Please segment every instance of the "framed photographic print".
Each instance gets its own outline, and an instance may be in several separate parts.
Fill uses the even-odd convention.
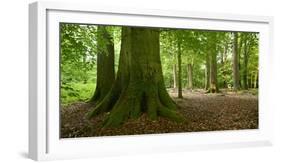
[[[273,104],[270,98],[272,88],[269,79],[270,71],[273,67],[272,46],[272,18],[264,16],[251,16],[197,12],[115,8],[79,3],[38,2],[30,4],[29,12],[29,157],[35,160],[63,159],[68,158],[108,156],[124,154],[177,151],[186,150],[268,145],[272,144],[272,127]]]

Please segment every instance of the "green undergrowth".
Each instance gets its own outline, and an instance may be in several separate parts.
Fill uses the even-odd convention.
[[[80,82],[78,83],[69,83],[61,86],[61,104],[64,105],[68,105],[72,103],[82,101],[86,101],[91,97],[93,93],[95,88],[95,84],[93,83],[86,83]]]

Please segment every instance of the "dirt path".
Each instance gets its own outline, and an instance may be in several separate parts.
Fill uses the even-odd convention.
[[[183,99],[176,98],[176,94],[171,89],[170,94],[178,105],[179,107],[179,111],[185,118],[187,120],[183,123],[176,123],[160,117],[155,121],[149,120],[145,114],[136,120],[129,120],[120,127],[116,128],[112,128],[102,129],[102,123],[106,115],[106,113],[94,118],[91,120],[86,120],[85,115],[91,107],[91,106],[85,103],[78,103],[65,107],[61,111],[61,137],[65,138],[76,137],[108,136],[115,135],[151,134],[162,133],[189,132],[204,131],[225,130],[248,129],[253,129],[258,128],[258,100],[257,96],[247,93],[239,94],[233,93],[205,94],[202,90],[192,92],[188,91],[184,91],[183,95]]]

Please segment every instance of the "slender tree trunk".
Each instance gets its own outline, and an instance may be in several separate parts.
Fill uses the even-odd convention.
[[[258,88],[258,70],[255,74],[254,84],[254,88]]]
[[[100,26],[98,27],[97,42],[97,48],[98,46],[97,53],[97,78],[95,92],[89,102],[93,103],[97,103],[104,98],[111,88],[115,79],[114,60],[114,46],[113,39],[110,35],[106,28],[107,27]]]
[[[238,45],[238,64],[239,76],[239,80],[238,78],[239,82],[239,86],[241,89],[242,83],[241,79],[242,81],[242,74],[239,72],[243,72],[240,70],[242,70],[241,66],[241,62],[240,57],[241,59],[242,48],[244,37],[242,34],[239,34],[237,33],[238,36],[237,36],[239,44]]]
[[[177,43],[177,49],[178,65],[178,98],[183,98],[182,93],[182,68],[181,61],[182,63],[181,54],[181,40],[178,40]]]
[[[164,83],[160,58],[159,31],[155,29],[128,27],[123,27],[122,29],[121,48],[119,64],[117,75],[117,77],[111,90],[103,100],[103,101],[96,106],[93,110],[88,113],[89,118],[103,112],[110,112],[104,123],[104,127],[113,127],[121,125],[126,120],[129,118],[138,118],[145,111],[150,119],[155,120],[159,115],[179,122],[184,119],[176,112],[177,105],[172,100],[166,90]]]
[[[213,53],[209,55],[210,57],[210,92],[212,93],[216,93],[218,92],[217,77],[217,65],[216,54],[215,52],[211,52]]]
[[[233,87],[235,91],[239,89],[240,89],[239,80],[239,67],[238,63],[239,65],[238,49],[238,36],[237,32],[234,33],[233,48]]]
[[[83,59],[83,64],[86,64],[86,59],[87,55],[84,55],[82,59]],[[84,78],[83,83],[86,84],[87,82],[87,77],[82,77]],[[84,70],[85,72],[85,67]]]
[[[177,65],[175,62],[173,65],[173,88],[177,88]]]
[[[189,68],[187,68],[188,72],[188,87],[189,89],[193,89],[193,78],[192,80],[193,76],[193,67],[191,63],[189,63],[187,67]]]
[[[249,88],[253,88],[253,83],[254,77],[254,73],[251,73],[250,75],[249,84]]]
[[[205,90],[209,90],[210,86],[210,58],[208,53],[206,54],[205,69]]]
[[[226,70],[224,69],[225,67],[225,60],[227,59],[226,56],[227,58],[228,48],[228,42],[225,43],[223,54],[222,52],[221,55],[221,62],[222,72],[223,84],[223,88],[227,88],[226,74]]]
[[[244,54],[243,58],[244,56],[243,65],[243,87],[244,89],[248,89],[248,43],[247,43],[248,41],[249,40],[245,39],[244,46]]]

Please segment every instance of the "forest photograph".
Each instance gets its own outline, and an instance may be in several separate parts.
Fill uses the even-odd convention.
[[[258,129],[259,116],[258,107],[259,72],[259,32],[221,31],[190,29],[143,27],[60,23],[60,91],[60,138],[67,138],[109,136],[155,134],[193,132]]]

